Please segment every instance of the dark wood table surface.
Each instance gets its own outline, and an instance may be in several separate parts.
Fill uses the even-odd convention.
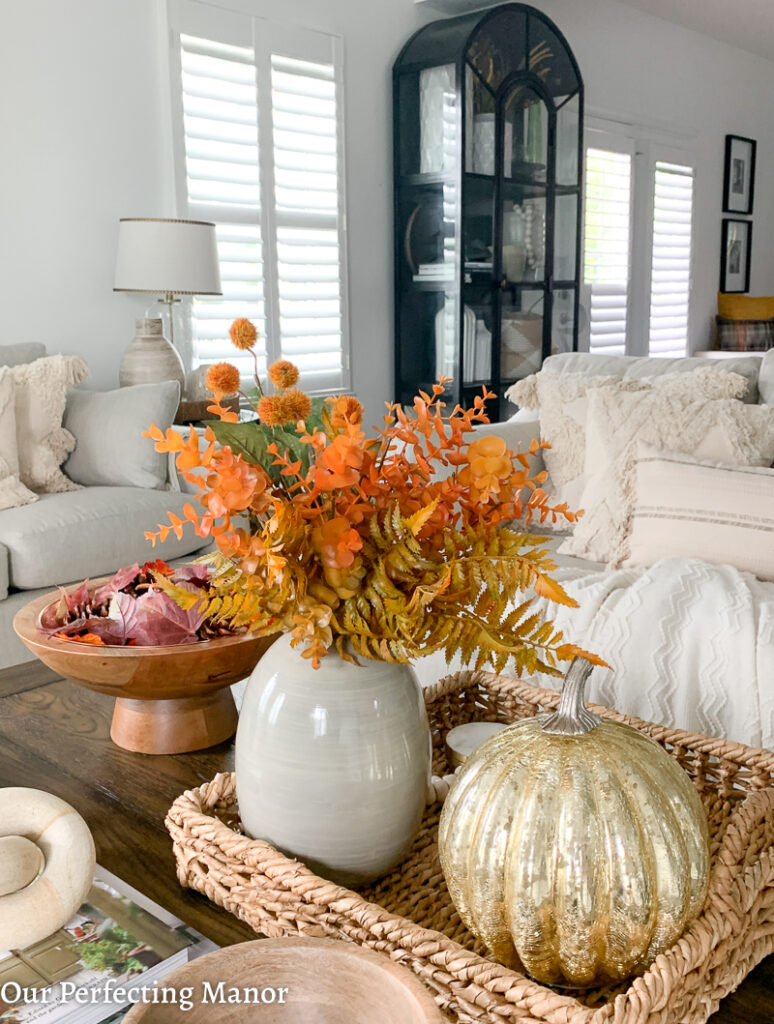
[[[203,752],[169,756],[149,756],[130,753],[113,745],[108,735],[114,700],[61,679],[37,661],[0,672],[0,786],[26,786],[48,790],[72,804],[86,819],[94,835],[98,862],[217,943],[227,945],[256,938],[252,930],[196,893],[181,888],[176,877],[171,842],[163,823],[167,809],[181,792],[210,780],[217,772],[233,770],[233,744],[229,742]],[[774,956],[762,962],[711,1018],[713,1024],[767,1024],[774,1021]]]

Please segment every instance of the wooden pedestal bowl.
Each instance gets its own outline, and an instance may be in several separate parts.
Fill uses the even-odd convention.
[[[260,940],[228,947],[200,958],[176,970],[163,980],[164,990],[189,988],[191,1007],[182,1011],[179,1003],[139,1003],[127,1014],[124,1024],[255,1024],[259,1021],[266,1024],[443,1024],[446,1020],[423,985],[408,968],[393,963],[388,956],[337,939],[287,938]],[[248,1001],[227,1001],[234,990]]]
[[[46,665],[63,677],[86,687],[116,698],[110,733],[113,741],[123,749],[150,754],[173,754],[202,749],[220,743],[234,735],[239,718],[229,686],[247,677],[274,639],[241,635],[176,646],[119,647],[95,646],[49,637],[38,628],[41,612],[60,597],[54,593],[41,596],[20,609],[14,619],[14,629],[29,650]]]

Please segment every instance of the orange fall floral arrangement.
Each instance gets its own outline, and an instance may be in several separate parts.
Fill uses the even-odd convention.
[[[471,408],[444,414],[444,381],[417,396],[411,411],[388,403],[383,428],[369,438],[364,430],[362,404],[348,395],[313,400],[297,387],[299,372],[284,359],[269,366],[270,394],[261,383],[255,351],[257,332],[250,320],[238,319],[230,328],[232,343],[255,356],[255,388],[242,393],[239,370],[228,362],[212,365],[206,382],[215,399],[209,409],[219,416],[200,436],[192,427],[187,439],[176,430],[148,429],[158,451],[177,453],[177,469],[198,488],[199,512],[191,503],[148,536],[154,543],[189,527],[218,546],[214,569],[205,588],[195,593],[160,575],[157,583],[185,609],[197,605],[210,621],[264,635],[287,632],[316,667],[332,647],[347,661],[360,656],[404,663],[439,650],[480,667],[489,661],[498,673],[512,657],[516,671],[558,673],[557,663],[579,656],[600,663],[599,659],[569,642],[532,606],[536,596],[569,605],[576,604],[549,574],[554,568],[541,538],[526,531],[532,519],[576,519],[565,505],[552,506],[543,486],[546,473],[530,474],[530,457],[546,446],[535,440],[527,453],[511,451],[497,435],[475,436],[474,425],[488,422],[484,403],[494,396],[484,389]],[[254,405],[258,418],[245,423],[222,404],[224,396],[238,391]]]

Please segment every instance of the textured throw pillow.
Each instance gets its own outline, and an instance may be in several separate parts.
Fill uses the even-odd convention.
[[[37,496],[24,485],[19,478],[19,466],[17,448],[14,391],[14,377],[11,370],[0,366],[0,510],[16,507],[37,500]]]
[[[62,424],[75,440],[75,448],[63,468],[72,481],[83,486],[133,486],[143,488],[162,489],[167,481],[167,458],[165,454],[156,452],[154,442],[141,436],[153,422],[163,431],[171,426],[179,404],[180,386],[176,380],[121,388],[108,392],[70,391]]]
[[[747,405],[734,399],[719,397],[716,379],[709,395],[694,397],[681,389],[662,388],[632,393],[617,392],[605,387],[590,393],[586,429],[585,485],[581,499],[585,514],[570,537],[561,545],[560,552],[597,561],[609,561],[613,556],[623,524],[625,491],[631,484],[631,471],[639,440],[663,449],[690,453],[697,457],[731,464],[769,466],[774,458],[774,408],[760,405]],[[741,377],[717,373],[715,378]],[[728,388],[734,392],[734,380],[727,380]]]
[[[765,580],[774,579],[774,469],[725,465],[696,459],[678,452],[662,452],[639,441],[634,468],[635,482],[626,503],[625,531],[615,558],[615,565],[648,567],[660,559],[669,557],[696,558],[710,563],[731,565]]]
[[[718,292],[718,315],[729,320],[765,320],[774,318],[774,296],[757,297],[733,293],[726,293]]]
[[[540,435],[552,446],[543,453],[544,464],[549,474],[552,494],[556,501],[566,502],[573,511],[579,509],[584,483],[585,427],[589,391],[599,387],[612,387],[624,390],[641,390],[649,387],[649,381],[629,380],[614,376],[593,376],[583,373],[568,373],[560,374],[541,371],[518,382],[505,393],[508,398],[523,409],[539,409]]]
[[[12,367],[30,363],[47,355],[45,345],[35,342],[23,342],[9,345],[0,345],[0,366]]]
[[[718,316],[716,320],[717,324],[717,346],[720,350],[731,351],[766,351],[774,347],[774,318],[765,320],[731,320]]]
[[[72,435],[62,427],[67,390],[84,379],[88,373],[88,366],[80,357],[56,355],[39,359],[29,364],[14,367],[12,371],[15,383],[15,412],[20,478],[26,486],[39,493],[47,493],[74,490],[75,486],[61,471],[60,466],[75,444]]]
[[[678,373],[642,378],[625,378],[609,375],[590,375],[582,372],[556,373],[545,371],[530,376],[512,386],[506,394],[509,400],[526,409],[539,409],[541,436],[552,446],[542,455],[550,479],[550,492],[557,502],[566,502],[571,510],[584,509],[583,498],[585,483],[586,420],[590,392],[603,387],[622,392],[640,392],[655,389],[673,392],[723,397],[743,394],[745,385],[743,378],[712,367],[706,367],[687,373]]]

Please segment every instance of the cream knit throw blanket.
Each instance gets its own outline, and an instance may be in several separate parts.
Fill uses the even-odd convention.
[[[565,568],[553,573],[580,606],[576,609],[536,602],[571,640],[603,656],[613,670],[594,668],[587,689],[587,699],[653,722],[741,742],[752,746],[774,749],[774,583],[764,583],[729,566],[715,566],[698,560],[664,559],[648,569],[640,568],[589,572],[583,569]],[[441,652],[413,663],[421,684],[426,686],[463,667],[457,657],[449,665]],[[558,688],[558,679],[540,675],[529,680],[538,686]]]
[[[567,592],[581,604],[577,610],[554,606],[547,609],[568,638],[604,657],[614,671],[594,668],[587,691],[590,700],[651,721],[774,750],[774,583],[766,583],[731,567],[686,559],[664,559],[648,569],[627,569],[574,576],[572,569],[560,574]]]

